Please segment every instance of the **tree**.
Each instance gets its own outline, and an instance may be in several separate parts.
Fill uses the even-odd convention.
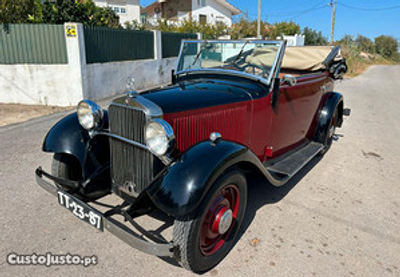
[[[319,32],[311,28],[307,27],[306,26],[303,30],[303,34],[305,37],[305,45],[327,45],[328,43],[328,42],[327,38],[323,36],[321,31]]]
[[[386,58],[391,59],[397,59],[399,54],[398,51],[399,44],[397,40],[391,36],[387,36],[383,35],[382,36],[376,37],[375,40],[375,47],[376,53],[377,53]]]
[[[86,12],[89,16],[89,20],[88,25],[99,26],[105,26],[115,28],[120,28],[121,26],[119,22],[119,16],[110,8],[109,7],[105,8],[96,6],[94,2],[91,0],[85,0],[84,2],[83,0],[84,7],[86,10]]]
[[[54,3],[47,0],[43,5],[43,23],[58,24],[62,24],[66,22],[79,22],[84,24],[88,24],[89,20],[89,15],[83,3],[76,2],[75,0],[56,0]]]
[[[29,23],[28,15],[34,11],[35,5],[35,0],[21,0],[17,1],[13,0],[0,0],[0,23]]]
[[[342,39],[338,41],[338,44],[342,46],[348,47],[352,47],[354,44],[354,37],[351,35],[346,34]]]
[[[0,23],[38,23],[61,24],[68,22],[79,22],[87,25],[115,27],[116,28],[120,27],[119,18],[111,8],[107,8],[97,7],[92,0],[47,0],[42,3],[44,1],[38,0],[0,0]]]
[[[257,22],[256,20],[252,21],[249,21],[246,17],[242,17],[239,22],[233,24],[229,33],[233,39],[252,38],[257,37]],[[261,36],[264,37],[268,36],[269,32],[269,27],[271,26],[267,23],[262,21],[261,24]]]
[[[274,23],[273,25],[270,32],[269,37],[271,39],[275,39],[280,36],[285,35],[291,35],[300,34],[300,26],[294,22],[292,21],[288,22],[282,21],[284,22]]]
[[[137,21],[137,20],[133,20],[131,21],[127,21],[124,23],[124,27],[125,29],[134,30],[145,30],[146,28],[145,24],[143,24]]]
[[[228,27],[223,23],[211,24],[200,23],[196,21],[186,19],[179,24],[175,24],[169,23],[164,20],[159,20],[157,25],[154,28],[157,30],[164,32],[168,32],[191,33],[201,33],[205,39],[216,39],[221,36],[226,35],[228,31]]]
[[[362,35],[358,34],[354,42],[356,47],[361,51],[370,53],[374,53],[375,51],[375,47],[374,42],[370,39]]]

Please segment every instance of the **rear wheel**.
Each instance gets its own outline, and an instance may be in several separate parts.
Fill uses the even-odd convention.
[[[198,209],[192,214],[186,217],[178,218],[174,221],[173,240],[177,247],[176,256],[177,259],[183,267],[197,273],[203,273],[213,268],[227,255],[234,245],[238,236],[245,212],[247,203],[247,186],[245,176],[240,172],[235,170],[223,174],[214,184]]]
[[[336,109],[332,116],[328,127],[326,131],[326,134],[324,142],[323,141],[324,147],[322,151],[321,149],[320,155],[324,155],[330,148],[335,134],[337,123],[338,125],[338,114],[337,109]]]

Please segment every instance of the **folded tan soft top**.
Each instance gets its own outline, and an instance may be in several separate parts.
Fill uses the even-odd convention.
[[[287,47],[284,56],[282,66],[283,69],[297,70],[306,71],[313,71],[322,70],[326,67],[321,63],[325,60],[332,50],[332,46],[305,46],[303,47]],[[339,58],[341,57],[336,57],[335,60]]]
[[[316,71],[325,69],[325,67],[322,63],[328,56],[332,50],[332,46],[306,46],[302,47],[287,47],[284,56],[282,65],[281,69],[285,69],[303,71]],[[273,47],[266,48],[256,48],[250,56],[246,58],[246,62],[264,67],[272,65],[275,58],[277,49]],[[341,59],[340,53],[335,59],[336,60]]]

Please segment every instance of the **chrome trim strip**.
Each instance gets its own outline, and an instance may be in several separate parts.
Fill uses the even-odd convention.
[[[135,141],[130,140],[125,138],[108,132],[102,131],[95,131],[92,133],[92,137],[99,135],[104,135],[112,138],[117,139],[126,143],[142,148],[142,149],[150,151],[148,147],[147,146],[142,144]]]
[[[110,105],[113,105],[122,107],[126,108],[130,108],[143,111],[145,114],[147,118],[162,118],[163,116],[163,112],[161,108],[157,105],[151,101],[144,97],[136,94],[132,95],[132,96],[128,94],[127,96],[121,97],[114,100],[112,101]]]
[[[215,72],[222,73],[228,75],[234,75],[243,77],[258,81],[266,85],[270,85],[273,78],[275,78],[276,72],[279,72],[280,68],[280,64],[283,58],[283,53],[285,49],[286,43],[285,41],[278,41],[256,40],[182,40],[176,68],[175,75],[195,73],[210,72]],[[178,71],[179,63],[183,50],[184,43],[202,43],[206,42],[213,43],[243,43],[248,42],[255,43],[262,43],[279,44],[278,50],[273,64],[272,64],[270,73],[267,79],[258,76],[243,72],[239,71],[223,69],[197,69]],[[279,63],[279,69],[277,67]]]

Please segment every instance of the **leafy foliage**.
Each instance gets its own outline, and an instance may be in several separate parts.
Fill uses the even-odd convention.
[[[242,17],[239,22],[233,24],[231,29],[229,33],[230,33],[232,39],[253,38],[257,37],[257,20],[251,21],[244,17]],[[268,23],[261,21],[261,35],[263,38],[267,37],[269,33],[269,29],[270,25]]]
[[[13,0],[1,0],[0,5],[0,23],[29,23],[28,14],[34,10],[35,2],[34,0],[21,0],[17,1]]]
[[[362,35],[358,34],[355,40],[354,41],[356,47],[361,51],[370,53],[374,53],[375,51],[375,47],[374,42],[370,39]]]
[[[89,25],[115,27],[115,28],[120,27],[119,22],[119,17],[109,8],[105,8],[97,7],[92,0],[83,0],[79,1],[75,0],[59,0],[51,1],[47,0],[42,3],[44,1],[38,0],[20,0],[16,1],[12,0],[1,0],[0,11],[0,23],[38,23],[61,24],[68,22],[77,22]]]
[[[394,38],[390,36],[389,36],[382,35],[376,38],[375,39],[375,47],[376,53],[377,53],[386,58],[391,59],[396,59],[397,61],[399,54],[398,49],[399,45],[398,41]]]
[[[213,24],[206,24],[191,20],[185,20],[179,24],[168,23],[167,21],[163,20],[159,20],[157,26],[153,27],[157,30],[165,32],[191,33],[201,33],[205,39],[216,39],[227,34],[228,32],[228,28],[225,24],[221,23]]]
[[[317,32],[317,31],[311,28],[307,27],[305,27],[302,32],[305,37],[305,45],[327,45],[328,43],[328,42],[327,38],[323,36],[321,31]]]
[[[347,34],[345,35],[344,35],[342,39],[337,42],[340,46],[352,47],[354,44],[354,37],[351,35]]]
[[[136,20],[132,20],[134,21],[127,21],[124,23],[124,27],[125,29],[134,30],[145,30],[146,28],[146,26],[145,25],[141,23]]]
[[[291,35],[300,34],[301,30],[299,24],[296,23],[292,21],[288,22],[284,21],[282,22],[281,22],[273,24],[271,30],[269,34],[269,38],[271,39],[275,39],[280,36],[283,35]]]

